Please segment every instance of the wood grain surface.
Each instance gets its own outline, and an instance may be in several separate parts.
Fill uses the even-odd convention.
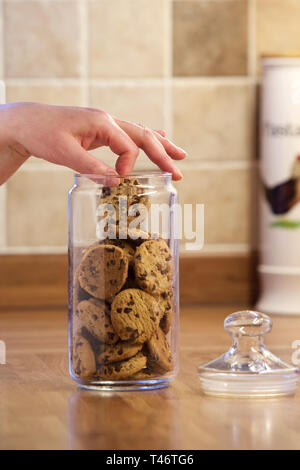
[[[208,398],[202,395],[196,371],[196,366],[219,355],[229,347],[230,340],[223,330],[224,317],[238,308],[220,306],[182,308],[181,315],[180,354],[180,374],[170,387],[159,391],[111,393],[80,391],[67,375],[67,314],[65,310],[25,311],[9,311],[0,313],[0,339],[6,341],[7,353],[7,365],[0,365],[0,449],[208,449],[300,449],[300,392],[293,397],[262,400]],[[273,351],[286,359],[290,359],[292,353],[291,344],[296,339],[300,339],[300,317],[275,317],[273,330],[266,343]]]
[[[40,308],[67,307],[67,288],[68,256],[63,254],[51,255],[0,255],[0,309],[32,307]],[[228,302],[235,303],[241,302],[248,303],[252,302],[256,296],[257,285],[255,271],[255,255],[250,255],[229,254],[221,256],[181,256],[180,261],[180,292],[182,302],[191,303],[197,302],[202,303],[224,303]]]

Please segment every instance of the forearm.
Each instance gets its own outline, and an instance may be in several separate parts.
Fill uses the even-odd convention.
[[[24,148],[23,150],[13,137],[14,133],[14,128],[16,117],[13,107],[6,105],[0,105],[0,185],[4,183],[24,162],[28,158],[28,154],[24,153]]]

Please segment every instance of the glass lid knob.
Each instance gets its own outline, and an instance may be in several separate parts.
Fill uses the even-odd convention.
[[[248,336],[252,337],[256,337],[263,336],[271,331],[272,327],[272,321],[269,316],[255,311],[246,310],[238,312],[232,314],[227,317],[224,322],[224,327],[225,331],[233,337]]]
[[[214,360],[198,367],[198,373],[203,393],[220,396],[261,396],[280,396],[294,393],[298,377],[299,369],[277,357],[268,350],[264,344],[264,336],[272,330],[272,320],[268,315],[253,311],[246,310],[231,314],[224,320],[224,329],[232,337],[232,345],[226,353]]]

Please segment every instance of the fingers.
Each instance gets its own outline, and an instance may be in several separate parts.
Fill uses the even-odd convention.
[[[172,173],[173,180],[180,180],[183,176],[179,169],[175,165],[163,146],[160,142],[155,135],[154,135],[149,131],[145,130],[145,134],[143,138],[143,142],[141,145],[141,147],[153,162],[158,165],[161,170],[166,171]]]
[[[119,156],[116,163],[116,168],[117,172],[121,175],[126,175],[130,174],[134,167],[137,158],[139,154],[139,148],[126,132],[121,128],[112,118],[108,120],[107,124],[104,129],[104,136],[108,146],[112,149],[111,150]]]
[[[154,129],[153,131],[156,133],[160,134],[162,137],[166,137],[166,131],[162,129]],[[142,123],[135,123],[139,126],[143,128],[144,127]]]
[[[115,154],[119,155],[115,166],[119,175],[129,175],[133,169],[139,152],[140,147],[158,167],[165,171],[172,173],[173,179],[178,180],[182,178],[182,174],[176,167],[172,160],[180,160],[187,156],[185,152],[167,139],[165,130],[160,130],[154,131],[137,124],[112,118],[109,114],[103,112],[97,116],[98,121],[98,129],[97,136],[89,143],[88,148],[94,148],[101,145],[107,145]]]
[[[164,130],[159,130],[155,129],[154,131],[159,134],[163,137],[166,137],[166,131]]]
[[[171,156],[172,159],[177,160],[181,160],[185,158],[186,156],[186,152],[181,148],[177,146],[168,139],[164,135],[158,134],[160,135],[156,135],[156,136],[165,149],[167,153]]]
[[[182,174],[176,167],[172,160],[172,159],[183,159],[186,153],[184,152],[162,136],[160,133],[152,131],[149,129],[133,123],[118,120],[117,122],[124,131],[128,134],[138,147],[144,150],[151,160],[156,164],[164,171],[172,173],[173,179],[178,180],[182,178]],[[166,146],[169,151],[167,153]]]
[[[168,154],[172,159],[179,160],[186,158],[186,152],[181,148],[177,146],[165,137],[167,133],[163,130],[158,130],[154,131],[150,130],[160,142],[163,146]],[[131,137],[134,141],[134,134],[138,137],[141,136],[146,128],[140,124],[136,124],[131,122],[126,121],[116,120],[120,127],[126,131]]]

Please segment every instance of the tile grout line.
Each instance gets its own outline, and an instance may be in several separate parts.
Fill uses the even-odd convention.
[[[210,2],[214,2],[218,3],[223,2],[232,2],[233,0],[209,0]],[[66,3],[75,1],[73,0],[53,0],[61,3],[65,2]],[[50,0],[30,0],[33,2],[47,2]],[[10,3],[16,2],[15,3],[22,1],[22,0],[9,0]],[[238,1],[242,2],[245,0],[236,0],[234,1]],[[193,1],[202,1],[200,0],[190,0]],[[25,3],[26,1],[27,0],[23,0],[24,2]],[[207,0],[201,0],[204,1],[209,1]],[[171,0],[174,1],[176,0]]]
[[[65,3],[70,3],[74,1],[75,0],[55,0],[56,2]],[[50,0],[30,0],[33,2],[45,3],[49,1]],[[10,3],[14,3],[14,2],[16,3],[22,1],[22,0],[9,0]],[[26,0],[23,0],[24,2],[24,4]]]
[[[58,165],[51,163],[38,162],[38,158],[36,162],[24,163],[20,171],[25,172],[37,171],[56,172],[71,172],[76,173],[75,171],[66,167],[59,165]]]
[[[21,255],[24,254],[66,254],[68,250],[66,246],[12,246],[8,247],[4,248],[6,249],[0,248],[0,255],[15,254]]]
[[[6,80],[9,85],[21,85],[26,84],[31,86],[50,85],[79,85],[84,78],[89,84],[103,86],[111,85],[112,86],[118,86],[122,85],[129,86],[144,85],[149,86],[153,86],[157,85],[160,86],[164,83],[164,78],[99,78],[99,79],[85,77],[81,77],[77,78],[11,78]]]
[[[170,75],[169,77],[157,78],[99,78],[99,79],[83,77],[77,78],[10,78],[6,80],[6,84],[13,86],[23,85],[34,86],[41,86],[72,85],[78,85],[85,79],[90,85],[103,86],[162,86],[167,79],[176,84],[183,85],[216,85],[214,84],[225,85],[255,84],[259,81],[259,77],[251,76],[219,76],[221,77],[212,76],[200,77],[202,76],[186,77],[173,77]]]
[[[89,94],[88,71],[88,2],[85,0],[78,0],[79,17],[80,25],[80,37],[79,41],[80,47],[80,80],[82,88],[81,92],[82,106],[89,106]]]
[[[251,77],[256,77],[256,66],[257,62],[256,53],[256,0],[248,0],[248,75]]]
[[[224,2],[232,3],[232,1],[240,2],[241,3],[245,1],[246,0],[188,0],[190,1],[201,2],[199,1],[207,2],[209,1],[211,3],[226,3]],[[175,0],[174,0],[172,1],[177,1]]]
[[[187,161],[181,163],[180,169],[185,170],[211,170],[215,171],[222,170],[235,170],[256,168],[256,163],[249,160],[225,161],[216,161],[218,160],[210,161],[194,161]],[[22,169],[23,172],[40,171],[54,172],[73,171],[53,164],[35,163],[31,163],[26,165],[24,165]]]
[[[79,85],[83,79],[81,77],[75,78],[61,78],[7,78],[6,81],[7,84],[13,86],[23,85],[34,86],[53,86],[58,85],[56,86],[67,85]]]
[[[183,248],[184,240],[182,240],[180,244],[180,254],[183,254],[187,256],[196,256],[200,254],[206,255],[215,254],[238,253],[249,253],[251,249],[251,245],[246,243],[223,243],[225,244],[217,243],[207,243],[201,251],[187,251]],[[5,248],[0,247],[0,255],[13,254],[20,254],[18,255],[27,254],[67,254],[67,246],[62,245],[54,246],[41,245],[39,246],[12,246]]]
[[[215,171],[232,170],[236,170],[253,169],[253,163],[251,160],[223,161],[219,161],[215,160],[213,161],[185,161],[181,162],[180,167],[181,171],[190,170],[211,170]]]
[[[246,75],[244,76],[208,76],[202,77],[198,76],[192,77],[174,77],[173,82],[177,85],[184,85],[188,84],[190,86],[197,85],[195,86],[208,85],[220,85],[227,86],[249,84],[256,84],[258,79],[254,76],[250,76]]]
[[[164,62],[165,71],[164,88],[165,86],[164,107],[164,119],[166,126],[166,131],[169,138],[173,140],[173,104],[172,87],[173,65],[173,22],[173,0],[166,0],[165,7],[165,26],[166,30],[165,35],[165,64]]]
[[[200,255],[222,254],[231,253],[236,253],[245,254],[251,252],[251,247],[250,243],[223,243],[225,244],[219,243],[210,243],[204,244],[203,250],[195,251],[186,251],[182,246],[185,242],[184,240],[179,244],[180,248],[180,254],[189,257]]]
[[[4,25],[4,0],[0,0],[0,48],[0,79],[4,79],[5,74],[4,73]]]
[[[2,216],[3,221],[3,225],[0,229],[0,242],[4,250],[7,246],[7,185],[3,184],[0,188],[0,209]],[[5,75],[4,58],[5,49],[4,51],[4,1],[0,0],[0,34],[1,32],[0,39],[0,57],[1,61],[0,66],[0,79],[4,79]],[[4,99],[5,97],[5,87],[4,89]]]

